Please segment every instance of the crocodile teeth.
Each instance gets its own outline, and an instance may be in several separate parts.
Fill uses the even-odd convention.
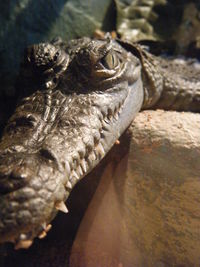
[[[26,238],[28,237],[24,234],[21,234],[19,237],[19,239],[17,243],[15,245],[15,249],[17,250],[23,248],[23,249],[27,249],[32,245],[33,241],[34,240],[30,240]]]
[[[50,231],[50,230],[52,227],[51,223],[50,225],[49,223],[46,227],[45,231],[47,232]]]
[[[38,238],[41,239],[45,238],[47,234],[45,231],[43,231],[39,234]]]
[[[68,189],[72,189],[72,185],[69,180],[66,185],[66,186]]]
[[[17,243],[15,246],[16,251],[17,250],[23,248],[23,249],[27,249],[32,245],[33,241],[31,240],[21,240],[18,242]]]
[[[96,156],[94,152],[95,151],[92,151],[89,156],[89,159],[93,161],[96,160]]]
[[[86,172],[87,171],[87,167],[85,159],[82,159],[80,163],[84,172]]]
[[[96,147],[96,149],[102,157],[105,155],[105,151],[102,144],[100,142]]]
[[[62,200],[61,202],[57,202],[55,205],[55,207],[56,209],[61,211],[65,213],[68,213],[68,210],[64,202]]]
[[[77,171],[78,170],[80,175],[82,176],[83,175],[83,171],[80,165],[77,167]]]
[[[74,178],[79,179],[79,177],[77,173],[75,173],[77,172],[73,170],[71,174],[71,177],[76,177]]]
[[[43,222],[45,223],[41,223],[43,224],[41,225],[44,230],[46,230],[47,226],[46,222]]]
[[[41,239],[45,237],[48,231],[51,231],[49,230],[53,227],[52,226],[51,224],[46,225],[48,224],[45,222],[43,223],[41,224],[43,225],[41,225],[44,230],[41,232],[41,235],[40,233],[38,237]]]

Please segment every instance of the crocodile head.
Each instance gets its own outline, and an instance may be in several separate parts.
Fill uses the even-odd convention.
[[[93,40],[86,38],[77,40],[73,40],[68,44],[60,49],[52,44],[43,44],[31,47],[26,54],[25,61],[29,75],[29,81],[35,81],[35,70],[41,70],[40,76],[47,72],[48,79],[43,79],[42,84],[48,83],[48,86],[40,86],[37,82],[36,91],[21,100],[5,129],[0,144],[0,242],[14,242],[16,248],[29,248],[35,236],[44,237],[49,228],[49,223],[59,210],[68,212],[64,202],[67,198],[74,185],[97,165],[132,121],[134,117],[141,107],[143,99],[143,92],[141,78],[141,68],[139,60],[116,42],[110,38],[99,40]],[[56,58],[53,63],[43,55],[41,51],[49,51],[54,54],[59,51],[60,58]],[[56,85],[48,82],[56,76]],[[22,70],[21,78],[22,82],[24,78]],[[62,67],[56,72],[57,66]],[[37,60],[38,53],[41,59]]]

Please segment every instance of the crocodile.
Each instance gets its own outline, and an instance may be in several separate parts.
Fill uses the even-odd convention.
[[[0,143],[0,243],[13,242],[16,249],[30,247],[35,237],[44,238],[51,227],[51,222],[59,210],[64,212],[68,212],[65,202],[76,183],[94,168],[107,153],[130,124],[140,110],[145,109],[159,109],[199,112],[200,108],[200,71],[193,66],[194,64],[189,60],[186,65],[180,60],[172,60],[155,56],[151,54],[138,44],[134,44],[121,40],[113,39],[108,35],[104,38],[94,39],[86,37],[65,42],[58,38],[48,43],[42,43],[29,46],[25,51],[17,84],[17,88],[19,92],[19,100],[15,111],[9,120],[2,135]]]

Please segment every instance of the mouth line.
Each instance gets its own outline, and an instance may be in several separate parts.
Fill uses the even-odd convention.
[[[59,165],[62,165],[60,171],[64,171],[64,180],[62,183],[66,191],[65,198],[61,201],[56,201],[53,205],[54,209],[51,211],[55,213],[60,210],[64,212],[68,212],[66,206],[61,207],[60,204],[65,202],[76,183],[88,173],[92,169],[97,165],[99,161],[103,158],[113,144],[106,144],[107,134],[112,134],[112,127],[118,122],[121,115],[123,111],[124,103],[129,95],[127,93],[126,97],[115,105],[114,109],[110,108],[110,107],[105,110],[99,109],[99,119],[101,122],[101,126],[98,132],[98,136],[93,134],[93,144],[85,145],[85,153],[78,152],[78,158],[71,157],[71,161],[64,161],[59,163],[59,160],[55,158],[58,164],[58,171],[60,169]],[[16,235],[14,238],[9,238],[10,242],[14,243],[15,249],[28,248],[32,245],[34,237],[43,238],[45,237],[51,226],[48,219],[43,218],[46,222],[44,227],[41,221],[39,224],[39,226],[33,229],[29,226],[29,227],[21,231],[20,235]],[[50,158],[49,154],[46,156]]]
[[[96,135],[93,135],[93,144],[86,144],[84,149],[85,153],[78,151],[78,158],[73,156],[71,162],[67,161],[62,163],[67,173],[68,179],[65,186],[68,191],[71,191],[76,183],[88,173],[105,155],[108,152],[109,148],[107,148],[106,139],[106,134],[111,132],[111,130],[115,123],[118,121],[123,109],[124,103],[127,97],[127,96],[113,109],[109,108],[105,111],[101,110],[99,114],[99,119],[101,123],[101,126]]]
[[[140,105],[136,103],[130,104],[133,96],[140,97],[139,90],[140,80],[136,74],[140,69],[132,59],[124,51],[119,49],[122,61],[119,68],[105,76],[105,71],[99,71],[97,76],[92,76],[86,79],[78,78],[82,69],[77,67],[79,71],[77,76],[75,67],[77,51],[73,46],[72,55],[62,54],[51,68],[39,73],[42,78],[38,80],[36,91],[30,90],[30,94],[24,104],[20,104],[13,118],[24,114],[24,118],[14,126],[10,136],[5,131],[5,138],[9,139],[2,148],[3,152],[8,149],[7,153],[0,164],[11,172],[7,174],[5,185],[9,184],[13,187],[2,197],[1,209],[2,220],[0,224],[0,242],[13,242],[16,249],[30,247],[35,237],[44,238],[51,227],[50,223],[59,211],[68,212],[65,202],[76,184],[92,170],[104,157],[130,123],[132,117]],[[23,181],[20,188],[15,187],[13,180],[19,178]],[[12,135],[16,130],[16,139],[12,140]],[[23,138],[19,129],[25,130]],[[29,110],[33,117],[28,120]],[[79,47],[86,47],[84,43]],[[27,129],[23,126],[27,122]],[[24,180],[24,174],[28,174]],[[3,168],[1,173],[5,174]],[[22,158],[23,162],[19,163]]]

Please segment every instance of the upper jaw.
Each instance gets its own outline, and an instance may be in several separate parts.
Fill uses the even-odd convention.
[[[56,124],[36,150],[31,153],[27,150],[23,152],[7,152],[0,162],[1,179],[3,179],[2,189],[6,184],[13,184],[10,190],[2,191],[0,205],[0,218],[2,218],[0,225],[0,237],[1,242],[11,241],[15,243],[16,248],[20,248],[30,244],[35,236],[40,236],[45,230],[43,225],[48,225],[68,196],[74,185],[92,169],[104,156],[118,137],[118,134],[114,126],[118,122],[127,94],[124,89],[121,95],[113,94],[108,94],[94,93],[86,95],[82,94],[74,95],[72,100],[68,104],[68,111],[54,124]],[[20,186],[15,185],[16,180]],[[10,162],[8,167],[6,161]]]
[[[137,60],[127,53],[125,59],[127,62],[123,73],[116,78],[90,85],[85,92],[80,91],[69,94],[68,90],[72,83],[66,83],[67,78],[54,89],[47,94],[48,91],[42,91],[29,97],[27,101],[33,105],[34,109],[29,111],[36,120],[34,124],[30,124],[26,134],[18,137],[21,147],[26,149],[22,151],[11,151],[5,153],[6,145],[8,149],[15,144],[15,134],[8,134],[5,130],[3,140],[0,144],[2,151],[3,159],[0,159],[0,171],[2,171],[4,182],[10,183],[23,178],[24,184],[20,187],[13,186],[13,190],[1,195],[0,208],[0,217],[3,218],[0,222],[0,242],[4,242],[8,241],[15,242],[17,248],[29,246],[35,236],[41,236],[47,230],[49,222],[52,220],[58,210],[67,211],[64,207],[64,202],[75,184],[99,163],[99,162],[109,150],[122,133],[128,126],[136,113],[140,109],[143,98],[140,75],[140,67]],[[41,107],[33,104],[42,99],[45,108],[43,113],[36,109]],[[21,116],[20,106],[13,117]],[[14,171],[17,166],[19,174],[13,176]],[[131,103],[132,97],[136,99],[137,105]],[[11,166],[7,167],[5,162],[8,158]],[[43,116],[47,109],[49,109],[49,116]],[[33,140],[33,135],[38,138]],[[50,96],[51,101],[47,102]]]

